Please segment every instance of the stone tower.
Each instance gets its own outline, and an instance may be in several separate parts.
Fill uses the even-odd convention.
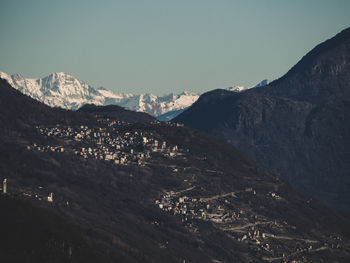
[[[6,177],[3,181],[3,193],[6,194],[7,192],[7,181]]]
[[[48,202],[53,202],[53,193],[51,192],[49,196],[47,198]]]

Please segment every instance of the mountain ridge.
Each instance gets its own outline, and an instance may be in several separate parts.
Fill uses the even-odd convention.
[[[102,116],[112,118],[122,122],[135,123],[145,123],[155,121],[157,120],[148,114],[143,112],[136,112],[128,110],[125,110],[124,108],[117,105],[113,105],[99,106],[92,104],[86,104],[77,110],[77,112],[82,112],[92,114],[98,117]]]
[[[62,72],[56,72],[42,78],[35,79],[29,78],[25,78],[19,74],[9,75],[0,71],[0,78],[6,79],[9,83],[13,87],[37,100],[41,101],[50,106],[76,110],[85,104],[106,105],[112,104],[121,106],[129,110],[145,112],[153,116],[161,115],[171,111],[178,111],[191,105],[200,95],[184,91],[179,94],[175,94],[171,93],[166,95],[158,96],[151,93],[140,94],[118,93],[113,92],[102,87],[96,89],[84,82],[79,80],[72,75]]]
[[[10,85],[23,93],[48,105],[54,107],[60,107],[66,109],[77,110],[85,104],[92,104],[100,106],[113,105],[117,105],[129,110],[148,113],[154,117],[159,117],[159,120],[167,121],[181,113],[184,109],[189,107],[199,98],[200,94],[184,91],[178,94],[171,93],[164,95],[157,95],[150,93],[139,94],[123,93],[117,93],[102,87],[96,89],[85,82],[79,80],[72,75],[62,72],[54,72],[42,78],[25,78],[19,74],[9,75],[0,71],[0,78],[6,79]],[[226,88],[229,90],[239,92],[252,88],[253,87],[235,86]],[[260,87],[266,85],[270,81],[264,80],[254,87]]]
[[[350,145],[350,49],[350,27],[330,39],[318,45],[307,54],[290,70],[280,78],[258,89],[252,89],[237,93],[221,90],[215,90],[204,94],[188,109],[173,120],[212,134],[226,140],[253,159],[261,166],[283,177],[299,190],[332,206],[349,211],[350,207],[350,178],[348,172],[350,168],[348,152]]]
[[[284,259],[306,262],[346,262],[350,256],[349,243],[349,219],[341,213],[327,208],[297,193],[284,181],[259,167],[233,146],[218,138],[174,123],[164,122],[142,123],[118,123],[117,119],[102,116],[96,117],[84,113],[49,107],[12,88],[5,80],[0,80],[0,143],[0,172],[7,177],[7,195],[16,195],[37,206],[53,211],[68,222],[78,226],[83,237],[95,248],[113,262],[220,262],[271,262],[271,258],[280,261]],[[122,163],[119,157],[126,158],[128,162]],[[51,203],[47,197],[53,192]]]

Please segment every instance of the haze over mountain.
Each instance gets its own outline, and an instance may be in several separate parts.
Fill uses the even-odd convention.
[[[98,262],[109,263],[110,261],[99,253],[90,245],[86,241],[73,223],[69,223],[56,214],[52,212],[15,197],[0,194],[0,208],[2,212],[0,222],[3,227],[0,231],[0,244],[1,262],[18,262],[35,263],[42,262],[61,263],[65,262],[86,263],[94,263]]]
[[[272,171],[292,183],[297,189],[330,205],[341,209],[350,210],[350,77],[350,28],[344,30],[334,37],[317,46],[306,55],[291,69],[282,77],[262,87],[249,90],[239,93],[235,93],[225,90],[215,90],[202,95],[190,108],[177,117],[175,121],[212,134],[224,139],[252,158],[261,166]]]

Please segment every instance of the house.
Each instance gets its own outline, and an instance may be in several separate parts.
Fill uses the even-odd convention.
[[[105,160],[112,160],[113,159],[113,155],[111,154],[106,154],[105,156]]]

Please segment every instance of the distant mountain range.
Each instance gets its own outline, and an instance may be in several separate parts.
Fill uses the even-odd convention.
[[[170,94],[163,96],[159,96],[152,94],[128,94],[116,93],[101,87],[96,89],[84,82],[79,80],[72,75],[61,72],[53,73],[43,78],[33,79],[25,78],[19,74],[9,75],[0,71],[0,77],[7,80],[9,84],[23,93],[50,106],[75,110],[86,104],[105,105],[118,105],[130,110],[145,112],[153,116],[158,116],[173,111],[181,110],[193,104],[198,98],[199,94],[184,92],[180,94]]]
[[[225,139],[246,154],[255,160],[258,164],[288,180],[298,189],[333,206],[350,211],[350,68],[350,27],[332,38],[315,47],[281,78],[270,83],[262,83],[262,87],[238,93],[225,90],[215,90],[202,95],[190,108],[173,120]]]
[[[9,75],[0,71],[0,78],[6,79],[11,86],[25,94],[46,104],[53,107],[60,107],[66,109],[76,110],[86,104],[103,105],[117,105],[129,110],[144,112],[156,117],[160,120],[167,121],[175,117],[191,105],[199,98],[200,94],[188,92],[185,91],[179,94],[172,93],[167,95],[159,96],[152,94],[140,94],[116,93],[101,87],[96,89],[84,82],[79,80],[72,75],[61,72],[55,72],[45,77],[36,79],[30,78],[25,78],[19,74]],[[248,88],[241,86],[234,86],[227,89],[239,92]],[[257,86],[261,85],[260,82]]]

